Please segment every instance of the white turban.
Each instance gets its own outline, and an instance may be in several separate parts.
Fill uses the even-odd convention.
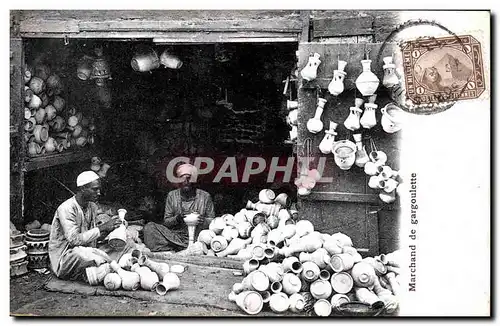
[[[177,169],[177,176],[188,175],[189,175],[193,178],[196,178],[198,174],[197,168],[193,165],[185,163],[187,164],[185,164],[180,165]]]
[[[77,178],[77,186],[79,187],[87,184],[99,179],[99,176],[93,171],[84,171],[86,172],[82,172]]]

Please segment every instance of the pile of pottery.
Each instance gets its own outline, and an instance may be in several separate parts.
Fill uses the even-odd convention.
[[[268,233],[272,230],[285,225],[294,223],[291,217],[298,212],[289,209],[291,204],[290,198],[283,193],[276,196],[272,190],[268,189],[262,189],[259,194],[259,202],[255,203],[248,201],[246,207],[235,214],[225,214],[219,217],[214,218],[210,224],[208,229],[201,231],[193,245],[189,246],[187,250],[181,253],[189,255],[205,255],[223,257],[227,256],[242,259],[247,259],[251,257],[251,249],[254,247],[266,242]]]
[[[30,157],[62,152],[72,147],[82,147],[87,144],[94,144],[94,139],[95,125],[74,108],[67,108],[66,101],[62,96],[63,88],[63,84],[60,77],[56,74],[51,72],[50,66],[43,64],[39,64],[32,68],[27,66],[23,73],[25,85],[24,90],[24,97],[25,105],[24,114],[24,122],[25,140],[27,144],[27,152]]]
[[[109,290],[117,290],[121,289],[129,291],[142,290],[155,292],[159,295],[166,295],[167,292],[178,289],[180,285],[180,280],[178,275],[184,272],[185,268],[180,265],[172,265],[152,260],[138,250],[133,250],[132,252],[124,254],[118,261],[113,261],[110,263],[104,263],[97,267],[90,267],[86,269],[86,276],[90,285],[95,286],[102,284]]]
[[[24,244],[24,234],[17,230],[11,222],[10,237],[10,277],[23,275],[28,272],[27,267],[28,263],[26,251],[26,247]]]
[[[241,282],[234,284],[228,298],[233,301],[246,313],[254,315],[260,313],[266,304],[274,313],[305,313],[323,317],[330,316],[334,309],[343,307],[350,302],[361,302],[374,310],[383,309],[388,313],[393,313],[398,307],[399,284],[398,279],[400,262],[396,258],[396,253],[374,257],[363,258],[352,245],[351,239],[343,233],[336,233],[331,235],[315,231],[311,223],[304,219],[276,230],[281,236],[252,248],[252,257],[242,264],[246,276]]]
[[[28,268],[33,269],[40,269],[49,267],[49,262],[48,247],[49,243],[50,231],[45,230],[40,228],[41,229],[34,229],[27,231],[25,239],[25,243],[27,247],[28,261]]]

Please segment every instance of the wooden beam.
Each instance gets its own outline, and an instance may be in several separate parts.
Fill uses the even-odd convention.
[[[330,37],[349,36],[374,34],[373,24],[375,19],[371,16],[358,16],[354,17],[341,17],[317,19],[313,19],[313,38],[326,37]]]
[[[316,192],[312,191],[309,195],[301,197],[302,200],[313,201],[330,201],[347,202],[362,203],[381,204],[380,200],[377,195],[373,194],[352,193],[336,192]]]
[[[300,37],[300,42],[309,42],[310,35],[310,19],[311,11],[309,10],[303,10],[300,15],[302,24],[302,31]]]
[[[168,253],[164,252],[153,252],[145,254],[149,257],[154,260],[183,263],[187,263],[196,265],[214,267],[231,269],[242,270],[242,261],[240,260],[227,258],[207,256],[181,256],[177,254]]]
[[[42,156],[30,158],[25,165],[26,171],[29,171],[38,169],[45,168],[57,165],[86,160],[91,158],[92,154],[90,150],[80,150],[78,151],[70,151],[52,155]]]

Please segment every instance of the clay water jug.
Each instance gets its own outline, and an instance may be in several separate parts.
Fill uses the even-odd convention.
[[[346,74],[344,70],[348,62],[340,60],[338,62],[338,69],[333,71],[333,76],[332,80],[328,86],[328,90],[332,95],[337,96],[343,92],[344,90],[344,84],[343,84]]]
[[[332,292],[332,287],[329,281],[318,279],[312,283],[310,287],[310,291],[314,298],[317,299],[327,299],[331,296]]]
[[[224,221],[227,226],[231,226],[235,227],[237,223],[234,222],[234,215],[230,214],[225,214],[220,217],[224,220]]]
[[[271,230],[271,231],[277,228],[279,224],[279,220],[278,216],[274,215],[269,215],[266,220],[266,224],[268,225]],[[279,212],[278,213],[279,215]]]
[[[376,94],[369,96],[369,102],[364,104],[365,108],[365,109],[361,118],[360,119],[360,124],[366,129],[370,129],[376,125],[376,110],[378,106],[375,102],[376,98]]]
[[[239,236],[239,232],[237,228],[232,226],[226,225],[226,226],[222,232],[221,235],[222,236],[228,241],[228,243],[235,239]]]
[[[55,151],[57,146],[57,142],[51,137],[49,137],[45,143],[44,145],[47,153],[51,153]]]
[[[136,290],[140,287],[140,275],[134,272],[126,271],[120,267],[116,261],[112,261],[110,264],[111,268],[121,277],[122,281],[122,288],[125,290],[131,291]]]
[[[304,68],[302,69],[300,73],[303,79],[307,81],[311,81],[317,78],[317,70],[321,62],[320,58],[320,54],[316,53],[314,53],[309,56],[308,62]]]
[[[392,193],[395,190],[399,183],[395,180],[391,178],[390,178],[383,181],[383,187],[384,191],[388,193]],[[382,176],[381,176],[382,178],[384,177]]]
[[[371,71],[371,60],[367,59],[368,60],[361,60],[363,71],[358,77],[355,82],[357,88],[363,96],[370,96],[374,94],[377,89],[379,84],[379,80],[377,76]]]
[[[362,112],[363,112],[361,108],[357,107],[350,107],[350,112],[348,116],[344,122],[344,126],[348,129],[352,131],[358,130],[360,127],[360,117]]]
[[[198,223],[200,214],[196,213],[189,213],[191,214],[186,214],[184,218],[183,219],[184,223],[187,225],[188,229],[188,247],[192,245],[194,243],[195,231],[196,226]]]
[[[245,275],[247,275],[256,270],[259,268],[259,261],[256,259],[252,259],[254,258],[247,260],[243,263],[243,270]]]
[[[178,57],[172,54],[167,50],[166,50],[161,54],[160,59],[160,61],[162,65],[166,68],[175,69],[179,69],[182,67],[183,63]]]
[[[295,294],[290,295],[289,300],[290,304],[289,309],[291,312],[298,313],[304,311],[305,305],[305,300],[302,294],[298,293],[293,293]]]
[[[354,284],[358,287],[371,287],[374,285],[376,276],[375,271],[371,265],[366,262],[361,261],[357,263],[352,267],[351,274],[353,278]]]
[[[380,308],[384,306],[383,302],[378,298],[378,296],[369,289],[368,288],[360,287],[359,288],[355,287],[354,290],[357,299],[360,301],[368,304],[375,308]]]
[[[140,277],[141,288],[147,291],[155,291],[156,287],[159,283],[159,278],[157,273],[151,271],[148,267],[144,266],[141,267],[140,265],[136,263],[131,267],[131,271],[138,273]]]
[[[365,147],[362,142],[362,135],[360,134],[353,134],[353,137],[355,141],[356,147],[355,160],[355,164],[359,167],[364,167],[366,163],[370,160]]]
[[[31,97],[29,102],[28,103],[28,107],[32,109],[39,109],[41,107],[42,101],[38,96],[33,94]]]
[[[212,238],[216,236],[216,235],[212,230],[206,229],[207,230],[202,230],[198,235],[197,241],[204,243],[208,246],[210,245]]]
[[[333,255],[342,253],[342,246],[339,241],[331,237],[330,237],[324,241],[323,244],[323,248],[327,251],[329,255]]]
[[[388,133],[394,133],[402,129],[403,121],[403,110],[401,109],[393,103],[388,103],[385,107],[381,109],[382,116],[381,120],[381,124],[384,131]]]
[[[385,153],[385,152],[378,150],[380,151],[374,151],[370,152],[369,156],[371,161],[377,166],[382,166],[386,164],[387,160],[387,156]]]
[[[350,269],[354,266],[354,259],[352,255],[345,253],[341,254],[337,254],[331,257],[330,262],[330,267],[331,267],[333,271],[338,272],[346,271]]]
[[[288,114],[287,119],[287,123],[291,126],[297,126],[298,116],[298,109],[292,109]]]
[[[321,271],[320,269],[319,279],[320,279],[324,280],[329,281],[331,277],[331,275],[330,271],[326,269],[322,269]],[[326,267],[329,268],[329,266]]]
[[[283,275],[282,284],[282,291],[288,295],[292,295],[299,292],[302,286],[302,282],[298,276],[292,273],[286,273]]]
[[[250,210],[251,209],[261,212],[268,216],[271,215],[278,215],[280,208],[281,210],[281,205],[277,204],[264,204],[259,202],[254,204],[250,201],[248,201],[246,207],[246,208]],[[255,220],[253,218],[248,220],[255,225],[257,224]],[[264,215],[264,220],[262,221],[265,221],[265,217]],[[256,221],[259,222],[263,222],[261,221]],[[254,213],[254,215],[256,214],[258,213]],[[246,211],[249,212],[251,211]]]
[[[247,221],[244,211],[246,211],[246,209],[242,209],[241,211],[237,212],[234,216],[233,220],[236,225],[237,225],[246,221]]]
[[[85,271],[88,283],[93,286],[99,285],[104,279],[106,275],[112,272],[112,267],[108,262],[97,267],[89,267],[85,269]]]
[[[298,134],[298,130],[297,126],[292,126],[291,130],[289,132],[289,136],[291,141],[297,140],[296,139]]]
[[[364,166],[364,170],[365,174],[369,175],[370,176],[376,176],[374,175],[378,174],[378,165],[371,161],[367,161]]]
[[[180,280],[176,273],[166,273],[163,278],[162,282],[157,284],[156,288],[156,292],[160,295],[164,295],[169,291],[175,290],[179,288],[180,284]]]
[[[352,141],[346,140],[342,140],[336,142],[333,147],[334,160],[337,166],[342,170],[347,170],[351,168],[355,161],[356,155],[356,145]]]
[[[310,261],[309,261],[302,263],[302,267],[301,278],[306,281],[310,283],[318,279],[319,277],[320,270],[318,266],[314,263]]]
[[[255,315],[259,313],[262,309],[264,303],[261,294],[255,291],[244,291],[236,295],[233,291],[233,293],[229,295],[228,299],[234,302],[245,312],[250,315]]]
[[[46,86],[44,80],[38,77],[34,77],[30,80],[29,85],[29,87],[33,92],[35,95],[39,95],[40,94],[44,91]]]
[[[58,132],[62,131],[65,127],[65,120],[60,116],[56,116],[54,119],[49,122],[49,126],[51,127],[54,132]]]
[[[286,209],[291,207],[292,201],[290,197],[285,193],[279,193],[281,194],[277,195],[274,201],[276,203],[281,205],[281,207]]]
[[[168,273],[170,272],[170,267],[167,263],[157,262],[150,260],[146,255],[142,255],[138,260],[138,264],[141,266],[145,266],[147,267],[158,275],[160,281],[163,280],[164,276]]]
[[[126,211],[125,209],[121,209],[118,211],[120,219],[122,220],[122,224],[108,235],[108,244],[112,247],[116,249],[118,249],[123,248],[126,244],[126,228],[124,224]]]
[[[24,101],[27,103],[29,103],[31,100],[34,94],[32,90],[27,86],[24,87],[24,93],[23,91],[24,97]]]
[[[349,297],[344,294],[340,294],[338,293],[333,295],[330,301],[332,307],[337,307],[344,303],[346,303],[350,302],[350,301]]]
[[[247,245],[251,243],[252,239],[247,239],[235,238],[229,243],[225,249],[219,252],[215,252],[218,257],[225,257],[228,255],[232,254],[236,254]]]
[[[268,233],[267,238],[267,243],[271,246],[277,246],[281,244],[282,244],[283,240],[282,237],[282,233],[281,229],[273,229]]]
[[[387,270],[387,267],[379,260],[372,257],[367,257],[362,260],[362,261],[367,263],[371,265],[373,268],[375,272],[378,276],[386,274]]]
[[[28,152],[29,156],[33,157],[34,156],[38,155],[40,153],[41,149],[39,144],[35,142],[29,142],[28,145]]]
[[[320,269],[324,269],[330,261],[330,257],[327,250],[324,248],[320,248],[318,249],[312,253],[301,252],[299,255],[299,259],[301,263],[303,263],[307,261],[311,261],[315,263]]]
[[[31,117],[25,121],[24,130],[27,132],[33,132],[36,125],[36,121],[34,117]]]
[[[274,261],[277,260],[278,256],[277,251],[277,249],[278,248],[269,246],[264,249],[264,253],[265,257],[269,259],[270,261]]]
[[[116,273],[112,272],[106,275],[103,282],[106,289],[111,291],[118,290],[121,286],[122,281],[120,276]]]
[[[320,142],[319,147],[320,151],[324,154],[328,154],[332,152],[333,145],[335,142],[335,135],[336,137],[337,133],[335,130],[337,126],[336,122],[330,121],[329,129],[325,131],[325,135],[322,141]]]
[[[34,72],[32,67],[27,65],[26,66],[23,70],[23,79],[25,84],[28,83],[33,76]]]
[[[265,258],[265,252],[264,254],[265,246],[262,244],[252,244],[252,257],[260,261],[261,260]]]
[[[336,293],[345,294],[349,292],[350,292],[354,285],[352,277],[349,273],[345,272],[340,272],[332,275],[330,281],[331,284],[333,289]]]
[[[272,311],[276,313],[282,313],[288,310],[290,303],[288,296],[284,293],[282,292],[278,292],[280,293],[275,293],[271,295],[269,302],[269,306]]]
[[[287,100],[287,109],[290,110],[297,109],[298,107],[298,101]]]
[[[246,221],[239,224],[237,230],[238,228],[239,235],[242,239],[246,239],[250,237],[251,232],[253,228],[250,222],[249,222]]]
[[[39,124],[43,124],[45,122],[46,118],[46,112],[44,108],[40,108],[35,112],[35,116],[34,117],[37,123]]]
[[[314,303],[314,305],[313,309],[316,315],[322,317],[329,317],[332,311],[332,307],[329,301],[325,299],[320,299]]]
[[[218,253],[222,251],[227,248],[228,244],[227,240],[223,237],[218,235],[213,238],[212,238],[210,246],[212,250],[214,250],[215,253]]]
[[[369,178],[368,186],[373,189],[383,189],[384,187],[384,179],[379,175],[374,175]]]
[[[65,101],[63,98],[59,96],[55,96],[53,100],[52,104],[58,113],[63,111],[65,105]]]
[[[271,293],[278,293],[282,291],[282,284],[279,282],[272,282],[270,286]]]
[[[122,255],[123,256],[119,259],[118,263],[120,266],[122,268],[126,270],[131,270],[132,265],[133,265],[138,262],[138,260],[135,256],[134,258],[131,253],[126,253]]]
[[[218,217],[217,217],[213,219],[209,225],[209,230],[213,231],[216,235],[220,235],[221,234],[223,229],[225,228],[226,224],[222,218]]]
[[[247,275],[241,282],[244,288],[244,289],[249,290],[261,291],[265,291],[269,288],[270,282],[268,276],[263,272],[259,270],[255,270]]]
[[[396,199],[395,191],[388,193],[384,191],[383,191],[379,194],[379,198],[385,203],[389,203],[387,204],[393,203]]]
[[[323,130],[323,122],[321,121],[321,117],[327,100],[323,98],[318,98],[317,108],[316,109],[314,117],[308,120],[307,124],[307,128],[311,133],[315,134]]]
[[[37,124],[34,128],[33,133],[35,141],[40,144],[45,143],[49,137],[49,135],[48,128],[44,125]]]
[[[383,59],[384,65],[383,64],[384,75],[382,83],[386,88],[391,88],[396,85],[399,84],[399,80],[395,70],[396,67],[393,61],[392,55],[388,57],[384,57]]]
[[[276,197],[275,192],[270,189],[263,189],[259,192],[259,196],[258,197],[260,202],[266,204],[273,204]]]
[[[283,279],[284,271],[284,270],[282,265],[275,262],[270,262],[269,264],[265,265],[260,265],[258,270],[264,272],[267,276],[269,280],[270,283],[279,282]]]
[[[285,258],[282,262],[284,272],[292,272],[296,274],[300,273],[302,270],[302,264],[297,257],[293,256]]]
[[[399,296],[401,289],[400,291],[400,286],[398,281],[396,279],[395,273],[393,272],[388,272],[385,276],[391,288],[394,295]]]
[[[295,233],[293,237],[291,239],[292,242],[304,236],[313,232],[314,232],[314,225],[308,220],[303,219],[305,220],[300,220],[296,222],[295,227]]]
[[[135,54],[131,61],[131,65],[134,70],[140,72],[147,72],[157,68],[160,66],[160,60],[156,52],[152,49],[145,49]]]

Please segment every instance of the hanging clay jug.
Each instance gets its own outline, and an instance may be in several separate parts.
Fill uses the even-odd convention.
[[[357,263],[352,267],[351,274],[355,285],[359,287],[372,287],[375,282],[376,274],[374,269],[371,265],[366,262],[361,261]]]
[[[118,290],[121,286],[122,281],[120,276],[116,273],[112,272],[113,273],[108,273],[105,277],[103,282],[106,289],[111,291]]]
[[[207,230],[202,230],[198,235],[197,241],[204,243],[208,246],[209,246],[212,239],[212,238],[216,236],[216,234],[211,230],[205,229]]]
[[[209,225],[209,230],[213,231],[216,235],[220,235],[221,234],[223,229],[225,228],[226,224],[222,218],[218,217],[217,217],[213,219]]]
[[[222,250],[226,249],[228,245],[227,241],[224,237],[220,236],[214,236],[216,237],[212,238],[210,245],[211,249],[214,250],[215,253],[221,252]]]
[[[382,83],[386,88],[391,88],[396,85],[399,84],[399,80],[397,75],[396,74],[395,69],[396,67],[393,61],[392,55],[388,57],[384,57],[383,59],[384,65],[383,64],[384,75]]]
[[[311,81],[317,78],[317,69],[321,62],[320,58],[320,54],[316,53],[309,55],[309,57],[308,62],[304,68],[302,69],[300,73],[303,79],[307,81]]]
[[[364,171],[367,175],[371,176],[375,176],[378,172],[378,165],[371,161],[365,163],[364,167]]]
[[[182,67],[183,63],[178,57],[170,53],[167,50],[163,51],[163,52],[160,57],[160,61],[162,65],[166,68],[175,69],[179,69]]]
[[[397,187],[399,183],[395,180],[390,178],[383,181],[383,187],[384,191],[388,193],[392,193]]]
[[[116,261],[112,261],[110,264],[111,268],[118,274],[119,274],[122,280],[122,286],[124,290],[133,291],[133,290],[137,290],[140,286],[140,277],[138,273],[126,271],[120,267]]]
[[[164,276],[168,273],[170,272],[170,268],[168,264],[160,262],[156,262],[149,259],[146,255],[142,255],[138,260],[139,265],[148,267],[149,269],[157,274],[158,274],[159,280],[163,280]]]
[[[370,96],[374,94],[377,89],[379,84],[379,80],[377,76],[371,71],[371,62],[373,61],[369,60],[361,60],[363,71],[358,77],[355,82],[357,88],[363,96]]]
[[[317,108],[316,109],[314,117],[308,120],[307,124],[307,128],[311,133],[315,134],[323,130],[323,124],[321,120],[321,117],[327,100],[323,98],[318,98]]]
[[[339,168],[343,170],[347,170],[351,168],[355,161],[356,155],[355,157],[356,151],[356,145],[352,141],[346,140],[342,140],[336,142],[333,147],[332,151],[334,155],[334,159],[336,164]]]
[[[297,139],[298,131],[298,130],[297,126],[292,126],[291,130],[289,132],[289,136],[291,141],[293,141]]]
[[[302,267],[301,278],[306,281],[310,283],[318,279],[319,278],[320,268],[314,263],[310,261],[309,261],[302,263]]]
[[[382,191],[379,195],[379,197],[383,202],[388,203],[388,204],[393,202],[396,200],[395,191],[388,193],[384,191]]]
[[[334,70],[333,76],[332,80],[329,85],[328,88],[329,91],[332,95],[337,96],[342,93],[344,89],[344,85],[343,82],[345,78],[346,74],[344,70],[347,63],[346,61],[339,60],[338,63],[338,70]]]
[[[286,273],[283,275],[282,284],[282,291],[288,295],[292,295],[299,292],[302,286],[302,283],[300,279],[297,275],[290,273]]]
[[[213,250],[215,251],[217,256],[220,257],[225,257],[228,255],[232,254],[236,254],[247,245],[251,243],[252,239],[246,239],[246,240],[238,238],[234,238],[227,246],[225,250],[219,251]]]
[[[335,131],[336,127],[338,126],[335,122],[331,121],[330,122],[329,129],[325,131],[325,135],[319,146],[320,151],[324,154],[328,154],[331,153],[333,145],[335,141],[335,137],[337,134]]]
[[[370,160],[378,166],[382,166],[386,164],[387,160],[387,156],[384,152],[379,150],[380,151],[373,151],[369,153]]]
[[[373,175],[375,176],[371,176],[368,183],[368,186],[373,189],[382,189],[384,186],[384,179],[379,175]]]
[[[376,99],[376,94],[369,96],[369,102],[364,104],[365,108],[365,109],[361,118],[360,119],[360,124],[366,129],[370,129],[376,125],[376,110],[379,106],[374,103]]]
[[[261,294],[255,291],[244,291],[236,295],[233,291],[229,296],[228,299],[234,302],[246,313],[250,315],[255,315],[261,312],[264,303]]]
[[[288,310],[290,303],[288,296],[284,293],[282,292],[278,292],[280,293],[275,293],[271,295],[269,302],[269,306],[272,311],[276,313],[282,313]]]
[[[353,287],[353,281],[352,277],[349,273],[345,272],[340,272],[332,275],[330,281],[331,284],[333,289],[336,293],[345,294],[351,291]]]
[[[297,126],[298,118],[298,109],[294,109],[290,111],[288,115],[288,121],[289,125],[293,126]]]
[[[318,279],[312,283],[310,287],[310,291],[314,298],[317,299],[326,299],[330,297],[332,293],[332,287],[329,281],[321,280],[322,279]]]
[[[361,113],[364,111],[358,107],[350,107],[350,111],[349,115],[344,122],[344,126],[348,129],[352,131],[354,131],[360,128],[360,119]]]
[[[305,305],[305,300],[301,293],[295,293],[291,295],[290,294],[289,301],[290,303],[289,310],[294,313],[299,313],[303,311],[304,311]]]
[[[367,162],[369,162],[369,157],[366,151],[365,147],[362,142],[362,135],[360,134],[353,134],[353,137],[355,141],[356,147],[355,160],[355,164],[359,167],[364,167]]]
[[[394,133],[402,129],[402,125],[403,123],[402,119],[403,111],[399,107],[392,103],[388,103],[385,107],[381,109],[382,116],[381,120],[381,124],[384,131],[388,133]]]
[[[258,197],[260,202],[265,204],[269,204],[274,203],[274,199],[276,198],[275,192],[270,189],[263,189],[259,192],[259,196]]]
[[[149,49],[141,50],[139,53],[135,54],[131,61],[131,65],[134,70],[140,72],[147,72],[157,68],[160,66],[160,60],[156,52],[152,49],[148,48]]]
[[[313,309],[316,315],[320,317],[329,317],[332,311],[332,307],[329,301],[325,299],[320,299],[314,303],[314,307]]]
[[[180,285],[180,280],[176,273],[172,273],[170,272],[165,274],[161,283],[157,284],[156,289],[157,294],[162,295],[164,295],[169,291],[178,289]]]

